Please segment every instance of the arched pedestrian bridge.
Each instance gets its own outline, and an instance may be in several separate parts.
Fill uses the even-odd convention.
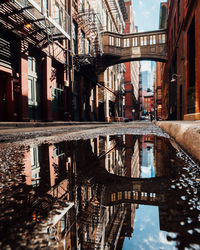
[[[106,68],[112,65],[130,61],[143,60],[149,60],[165,62],[167,58],[166,30],[162,29],[160,30],[145,32],[125,34],[122,34],[110,32],[103,32],[103,50],[104,52],[101,59],[102,60],[98,67],[99,72],[103,72]]]

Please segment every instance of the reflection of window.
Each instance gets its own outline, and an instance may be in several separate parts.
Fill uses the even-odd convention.
[[[39,159],[38,148],[32,148],[30,149],[31,159],[31,168],[34,169],[38,167],[39,165]]]
[[[31,165],[32,173],[32,179],[33,177],[32,183],[33,187],[37,186],[39,184],[40,172],[39,155],[38,149],[37,147],[35,148],[30,148]]]
[[[65,155],[65,152],[64,154],[59,145],[54,144],[53,147],[53,157],[55,158],[56,157],[60,157]]]
[[[62,217],[61,222],[61,226],[60,224],[61,228],[61,232],[62,234],[65,230],[66,232],[67,226],[67,214],[66,214]]]

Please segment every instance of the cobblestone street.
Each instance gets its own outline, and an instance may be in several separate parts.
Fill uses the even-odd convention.
[[[164,134],[162,130],[157,126],[153,123],[149,122],[140,122],[118,123],[91,123],[64,123],[61,125],[54,124],[52,127],[50,122],[47,127],[42,124],[31,127],[16,127],[21,125],[19,124],[14,124],[13,127],[3,127],[5,126],[0,127],[0,142],[6,142],[23,141],[29,139],[34,139],[33,142],[37,142],[48,141],[48,142],[55,141],[74,139],[82,138],[85,139],[100,135],[113,134],[152,134],[159,135],[163,136]]]

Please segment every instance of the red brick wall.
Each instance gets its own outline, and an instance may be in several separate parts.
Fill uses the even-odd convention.
[[[193,18],[195,18],[195,70],[196,68],[195,75],[195,112],[198,113],[200,112],[200,71],[199,73],[200,65],[200,48],[199,44],[200,34],[200,1],[191,1],[189,2],[185,0],[185,7],[184,12],[186,21],[185,34],[185,82],[186,80],[185,88],[185,92],[186,106],[187,104],[187,89],[189,84],[188,65],[187,56],[188,58],[187,48],[188,44],[187,39],[187,33],[188,31]]]
[[[129,119],[132,119],[133,117],[132,111],[133,107],[133,90],[131,82],[131,64],[130,62],[126,62],[125,65],[126,71],[124,75],[125,90],[130,92],[126,92],[125,97],[125,105],[124,109],[125,113],[125,117]],[[126,20],[126,24],[125,26],[124,33],[130,33],[130,26],[132,23],[132,21],[130,19],[130,9],[132,5],[132,3],[130,0],[129,2],[125,2],[126,10],[127,10],[128,20]]]

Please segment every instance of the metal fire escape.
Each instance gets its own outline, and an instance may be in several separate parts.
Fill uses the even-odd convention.
[[[57,40],[70,39],[70,17],[64,9],[62,10],[63,14],[62,20],[58,20],[50,16],[47,5],[45,9],[44,2],[46,1],[41,1],[41,5],[39,5],[33,0],[0,0],[0,26],[7,30],[12,32],[16,34],[21,37],[21,39],[26,41],[41,49],[45,48],[49,45],[51,45]],[[49,52],[53,57],[54,49],[53,45]]]
[[[90,50],[83,54],[76,54],[73,59],[74,61],[74,67],[75,67],[77,71],[81,71],[83,68],[85,71],[85,66],[87,66],[87,70],[91,72],[95,73],[96,64],[97,62],[97,58],[103,54],[103,44],[101,35],[101,31],[103,31],[103,27],[98,15],[93,9],[89,9],[85,10],[79,7],[77,12],[73,17],[76,21],[79,26],[83,29],[85,33],[90,39],[91,44],[90,45]]]

